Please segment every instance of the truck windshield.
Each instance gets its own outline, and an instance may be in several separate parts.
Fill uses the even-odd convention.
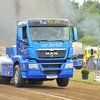
[[[30,37],[31,41],[69,41],[69,36],[70,38],[69,33],[69,27],[29,27]]]

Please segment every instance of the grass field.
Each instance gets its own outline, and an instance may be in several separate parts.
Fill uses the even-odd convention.
[[[90,71],[89,76],[87,80],[83,79],[82,78],[81,70],[77,70],[75,68],[73,74],[74,72],[73,77],[74,78],[70,78],[70,80],[79,81],[89,83],[95,84],[99,84],[100,86],[100,82],[96,82],[92,81],[96,78],[97,73],[95,72],[91,72]],[[100,72],[99,71],[99,73],[100,73]]]

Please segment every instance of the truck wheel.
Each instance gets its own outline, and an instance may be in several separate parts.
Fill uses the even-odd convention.
[[[62,87],[66,87],[67,86],[69,82],[69,78],[60,78],[56,79],[56,81],[58,85],[58,86]]]
[[[0,84],[3,84],[4,82],[4,80],[3,75],[2,77],[0,72]]]
[[[80,70],[83,66],[74,66],[76,70]]]
[[[14,69],[14,83],[16,87],[20,87],[25,85],[26,81],[26,79],[22,78],[21,77],[21,73],[19,65],[16,65]]]
[[[10,84],[11,78],[12,77],[1,76],[1,72],[0,75],[0,84]]]
[[[28,83],[31,84],[42,85],[43,83],[43,81],[38,81],[30,79],[29,78]]]
[[[11,78],[3,76],[0,76],[0,84],[10,84]]]
[[[6,84],[10,84],[11,78],[12,77],[5,77],[4,75],[3,83]]]

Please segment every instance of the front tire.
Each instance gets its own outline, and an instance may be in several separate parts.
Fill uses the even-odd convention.
[[[62,87],[66,87],[67,86],[69,82],[69,78],[60,78],[56,79],[56,81],[58,85],[58,86]]]
[[[26,79],[22,78],[21,79],[21,75],[20,66],[19,65],[15,65],[14,72],[14,83],[16,87],[21,87],[25,85],[26,81]]]

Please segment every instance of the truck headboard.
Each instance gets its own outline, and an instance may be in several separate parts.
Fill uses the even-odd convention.
[[[13,58],[16,54],[16,46],[12,46],[14,47],[7,47],[6,49],[6,53],[9,57]]]

